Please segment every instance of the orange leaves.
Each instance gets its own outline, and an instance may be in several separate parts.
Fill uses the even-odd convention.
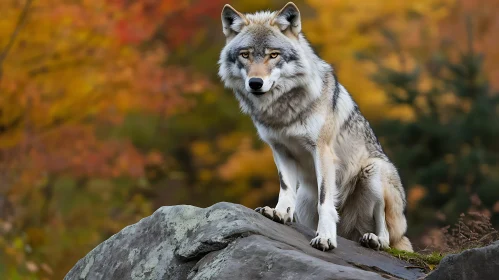
[[[479,52],[484,54],[486,58],[484,61],[484,72],[487,73],[487,77],[495,90],[499,89],[499,67],[497,67],[497,61],[499,61],[499,48],[497,48],[499,41],[498,37],[495,35],[499,33],[499,18],[496,16],[499,9],[499,1],[477,0],[465,0],[457,2],[460,4],[455,6],[452,12],[439,26],[439,30],[443,40],[447,41],[449,46],[458,47],[453,49],[455,53],[462,51],[466,51],[468,47],[467,43],[466,22],[465,18],[469,17],[472,23],[473,47],[475,52]]]
[[[130,144],[122,141],[105,141],[97,139],[91,126],[66,126],[60,128],[55,132],[42,136],[33,143],[30,153],[29,152],[33,170],[43,170],[49,173],[65,173],[72,174],[76,176],[95,177],[117,177],[125,175],[136,177],[143,176],[143,170],[145,162],[145,158]]]
[[[418,203],[421,199],[425,197],[427,191],[423,186],[419,185],[415,185],[410,188],[408,192],[407,199],[408,206],[409,210],[415,210]]]
[[[189,11],[190,1],[112,1],[87,0],[77,1],[51,1],[35,2],[29,13],[29,19],[18,37],[10,55],[6,58],[3,78],[0,89],[0,150],[10,149],[21,143],[34,146],[33,150],[49,171],[69,170],[85,174],[95,174],[106,160],[99,159],[101,155],[111,157],[106,151],[125,150],[127,155],[119,158],[116,162],[120,171],[101,169],[101,174],[121,174],[127,169],[134,177],[141,173],[127,162],[136,161],[140,167],[142,162],[131,144],[124,142],[111,145],[102,143],[89,132],[102,123],[113,122],[118,124],[129,111],[144,111],[167,116],[187,108],[189,104],[184,99],[183,92],[198,92],[207,87],[208,83],[198,75],[190,74],[180,67],[164,66],[170,46],[158,43],[143,51],[134,44],[149,39],[164,19],[181,10]],[[14,1],[2,2],[0,7],[7,17],[0,18],[0,26],[10,27],[0,30],[0,47],[6,42],[1,38],[8,38],[18,15]],[[84,146],[81,150],[96,150],[92,153],[82,155],[76,147],[67,147],[65,140],[73,139],[83,131],[77,142]],[[50,135],[46,143],[60,143],[56,145],[34,143],[47,136],[38,136],[48,131]],[[132,26],[138,30],[126,30]],[[124,27],[123,32],[115,30]]]
[[[130,88],[124,88],[115,93],[119,96],[114,103],[108,105],[115,106],[121,111],[127,111],[140,109],[148,111],[157,112],[163,115],[170,115],[188,107],[188,104],[183,93],[195,93],[206,89],[209,85],[207,80],[199,75],[178,67],[172,66],[165,67],[160,65],[167,59],[164,49],[158,47],[145,54],[130,54],[130,59],[134,60],[133,68],[129,65],[124,65],[125,68],[115,70],[118,75],[114,75],[113,79],[117,84],[121,84],[133,81]]]
[[[219,17],[220,1],[154,0],[129,1],[125,0],[35,0],[28,11],[25,23],[13,42],[11,50],[0,65],[0,272],[7,265],[9,275],[1,275],[10,279],[27,278],[62,278],[76,260],[110,234],[151,213],[151,177],[163,180],[170,158],[163,158],[165,146],[154,146],[155,139],[164,137],[162,125],[173,115],[191,108],[193,98],[186,98],[187,94],[198,93],[210,88],[209,80],[183,65],[170,65],[170,59],[173,51],[207,29],[206,19]],[[0,53],[12,36],[25,0],[5,0],[0,2]],[[138,123],[135,131],[128,131],[127,122],[132,116],[146,120]],[[213,173],[204,165],[204,173],[200,175],[208,181]],[[2,235],[2,225],[9,225],[8,234]],[[141,138],[142,127],[147,135]],[[148,123],[150,119],[161,125]],[[6,262],[1,256],[8,254]]]
[[[159,151],[153,150],[147,154],[147,155],[145,160],[147,164],[155,165],[159,165],[164,164],[164,160],[162,155]]]

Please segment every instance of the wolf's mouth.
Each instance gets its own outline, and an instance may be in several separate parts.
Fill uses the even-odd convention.
[[[251,93],[258,96],[265,94],[267,92],[259,91],[252,91]]]
[[[272,90],[275,84],[275,82],[274,80],[270,88],[268,89],[270,90],[264,91],[251,91],[251,93],[257,96],[260,96]]]

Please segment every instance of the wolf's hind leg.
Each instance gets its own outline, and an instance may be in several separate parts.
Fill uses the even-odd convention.
[[[294,218],[294,213],[296,206],[297,187],[298,183],[297,174],[297,165],[295,160],[293,157],[285,147],[281,145],[271,145],[275,162],[279,172],[280,189],[278,202],[275,208],[268,207],[268,206],[255,208],[257,209],[254,210],[266,217],[280,223],[292,222]]]
[[[375,221],[375,233],[365,233],[360,240],[360,245],[376,250],[389,248],[389,233],[386,224],[384,209],[384,203],[378,202],[375,204],[373,216]]]
[[[389,248],[390,238],[385,217],[385,207],[383,186],[382,177],[382,164],[377,159],[367,164],[363,167],[361,176],[369,188],[371,193],[374,194],[373,198],[375,201],[372,218],[373,216],[375,226],[374,233],[365,233],[360,240],[361,245],[377,250]]]

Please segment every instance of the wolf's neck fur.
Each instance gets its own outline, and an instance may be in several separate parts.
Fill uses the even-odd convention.
[[[295,83],[287,84],[281,84],[275,87],[269,95],[254,102],[243,93],[236,90],[236,95],[245,106],[250,108],[249,113],[254,121],[269,128],[278,129],[291,125],[306,118],[310,114],[321,104],[324,104],[324,99],[329,100],[333,97],[334,92],[339,92],[339,88],[335,90],[335,88],[340,86],[333,74],[332,67],[316,55],[304,37],[301,34],[297,44],[300,57],[305,58],[300,61],[303,65],[304,71],[295,77]]]
[[[307,70],[305,74],[309,76],[305,80],[307,81],[306,86],[307,90],[307,94],[312,95],[310,96],[318,97],[323,94],[323,88],[326,80],[330,79],[333,75],[333,71],[332,67],[318,56],[313,50],[308,42],[303,35],[299,35],[299,45],[302,53],[301,57],[308,58],[303,61]]]

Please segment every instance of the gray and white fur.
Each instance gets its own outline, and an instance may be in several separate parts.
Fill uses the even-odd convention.
[[[259,12],[252,14],[242,14],[227,4],[222,10],[223,31],[226,36],[226,44],[221,53],[219,74],[226,87],[233,90],[243,112],[251,117],[261,138],[271,147],[280,178],[279,200],[275,208],[266,206],[255,209],[260,213],[280,223],[294,220],[316,230],[316,237],[310,242],[313,247],[322,250],[329,250],[337,247],[337,234],[352,240],[360,240],[361,244],[374,249],[395,248],[412,251],[411,242],[404,236],[408,225],[404,216],[405,194],[397,170],[387,157],[371,128],[347,90],[339,83],[332,67],[316,55],[301,32],[300,12],[292,2],[278,12]]]

